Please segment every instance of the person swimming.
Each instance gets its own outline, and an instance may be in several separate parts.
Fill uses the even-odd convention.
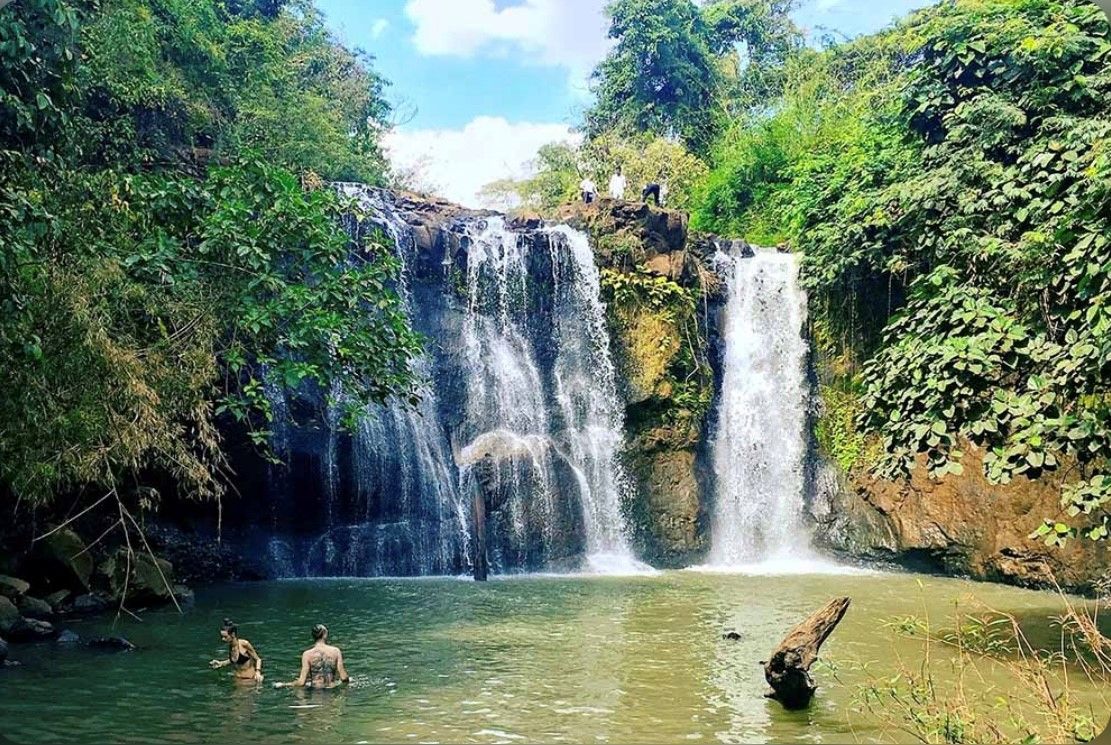
[[[229,666],[233,667],[234,677],[239,681],[262,682],[262,659],[248,640],[239,638],[237,625],[229,619],[224,619],[220,632],[221,640],[228,644],[228,660],[213,659],[209,664],[212,669],[218,669]]]
[[[292,687],[304,687],[318,689],[332,688],[349,683],[350,679],[344,664],[342,651],[337,647],[328,644],[328,628],[322,624],[318,624],[311,629],[314,645],[302,654],[300,675],[296,681],[275,683],[275,688]]]

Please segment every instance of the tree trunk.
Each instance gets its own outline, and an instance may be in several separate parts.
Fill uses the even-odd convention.
[[[488,572],[486,529],[486,508],[485,497],[482,489],[474,489],[473,512],[474,519],[473,532],[473,574],[475,581],[483,582],[487,580]]]
[[[842,619],[851,603],[848,597],[833,599],[825,606],[793,629],[774,651],[769,661],[760,663],[764,666],[765,678],[772,689],[765,696],[779,700],[787,709],[802,709],[809,705],[816,689],[808,671],[817,658],[821,646]]]

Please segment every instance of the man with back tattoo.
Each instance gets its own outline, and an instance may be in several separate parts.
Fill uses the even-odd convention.
[[[296,681],[288,683],[276,683],[275,688],[290,687],[302,687],[318,689],[326,689],[349,683],[350,679],[344,664],[342,651],[337,647],[328,644],[328,628],[322,624],[318,624],[311,629],[314,645],[302,654],[300,675]]]

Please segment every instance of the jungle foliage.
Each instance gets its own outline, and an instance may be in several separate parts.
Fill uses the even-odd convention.
[[[730,119],[752,116],[780,87],[784,64],[801,45],[802,36],[789,17],[797,0],[717,0],[699,5],[691,0],[614,0],[606,6],[614,48],[591,75],[596,100],[584,115],[581,144],[553,143],[542,148],[529,167],[532,177],[494,182],[483,189],[486,201],[508,209],[521,207],[547,213],[578,197],[578,185],[586,175],[593,179],[604,195],[610,176],[621,167],[628,181],[627,199],[636,200],[647,183],[667,184],[667,207],[692,209],[696,190],[706,178],[705,156]]]
[[[483,188],[483,197],[507,209],[529,209],[545,214],[553,214],[560,206],[580,199],[579,186],[583,176],[590,176],[605,196],[610,178],[620,167],[628,182],[626,199],[639,200],[641,189],[648,183],[668,184],[666,206],[677,209],[690,209],[695,192],[707,174],[706,164],[679,143],[646,133],[624,136],[608,132],[580,144],[554,143],[542,146],[530,168],[532,175],[524,179],[497,181]]]
[[[819,52],[808,51],[787,66],[784,94],[772,114],[756,124],[742,124],[721,139],[695,221],[702,228],[788,243],[803,254],[803,278],[828,355],[852,359],[839,390],[855,394],[858,431],[883,439],[879,473],[895,478],[922,462],[935,475],[960,474],[967,444],[983,449],[985,476],[994,483],[1061,470],[1066,512],[1083,518],[1074,523],[1053,520],[1038,533],[1052,544],[1080,531],[1097,540],[1108,536],[1111,441],[1111,138],[1111,41],[1107,19],[1095,4],[1078,0],[951,0],[913,15],[889,31]]]
[[[610,130],[622,135],[645,132],[681,140],[690,151],[704,155],[728,120],[761,103],[761,99],[776,87],[776,78],[784,60],[799,46],[801,37],[788,16],[796,3],[792,0],[715,0],[701,5],[689,0],[613,0],[607,8],[614,47],[593,73],[597,101],[586,114],[586,134],[591,140]]]
[[[223,492],[223,422],[247,432],[257,444],[265,443],[270,415],[264,385],[342,387],[352,407],[414,392],[409,363],[419,346],[392,285],[398,269],[389,246],[377,236],[355,247],[340,221],[353,208],[330,190],[307,188],[325,179],[383,180],[383,161],[376,141],[388,109],[381,97],[382,84],[363,57],[334,42],[309,2],[266,0],[18,0],[0,11],[0,292],[0,494],[33,506],[91,486],[114,489],[125,483],[149,496],[145,483],[170,483],[184,497],[210,497]]]

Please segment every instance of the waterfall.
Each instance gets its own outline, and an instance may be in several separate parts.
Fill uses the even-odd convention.
[[[284,463],[268,469],[268,553],[271,568],[280,576],[386,576],[458,574],[468,569],[473,499],[486,500],[488,557],[493,571],[589,571],[599,573],[637,573],[651,570],[634,559],[623,514],[630,486],[619,457],[624,441],[624,407],[620,400],[593,251],[585,234],[563,226],[512,230],[501,217],[462,214],[441,221],[430,239],[420,218],[384,191],[347,183],[337,188],[361,204],[361,214],[348,216],[345,227],[357,242],[376,229],[390,236],[403,269],[396,286],[411,324],[429,340],[425,353],[412,362],[420,382],[416,406],[400,403],[371,406],[358,413],[353,429],[340,426],[342,390],[320,391],[308,387],[291,394],[271,380],[265,389],[277,418],[271,444]]]
[[[413,360],[412,369],[419,382],[416,406],[396,402],[368,407],[359,414],[353,431],[344,436],[346,453],[341,451],[340,403],[344,392],[335,388],[327,401],[321,452],[313,460],[319,470],[316,482],[322,490],[322,529],[314,539],[296,549],[281,539],[272,539],[267,549],[273,565],[280,574],[368,576],[452,574],[465,567],[468,532],[467,514],[456,488],[454,463],[438,411],[437,391],[432,379],[432,364],[426,355]],[[392,240],[403,270],[396,286],[409,320],[416,318],[408,280],[414,242],[411,230],[376,190],[356,185],[343,185],[340,190],[357,201],[368,219],[364,222],[354,215],[348,218],[347,230],[355,237],[364,237],[369,230],[383,230]],[[290,458],[289,405],[279,390],[266,389],[272,405],[280,414],[272,444],[283,458]],[[287,491],[292,474],[284,472],[271,476],[273,492]]]
[[[785,559],[795,561],[808,555],[810,546],[801,521],[804,507],[804,473],[807,384],[805,376],[806,344],[802,334],[807,300],[797,284],[798,266],[796,256],[761,250],[749,258],[719,254],[720,264],[728,275],[728,298],[724,327],[725,348],[723,378],[713,450],[713,463],[717,488],[709,565],[721,568]]]
[[[616,373],[612,358],[604,308],[600,296],[600,277],[586,233],[559,226],[547,230],[554,252],[566,252],[562,257],[553,256],[557,295],[572,312],[556,315],[556,335],[559,351],[554,371],[557,396],[572,460],[584,475],[583,506],[585,521],[588,561],[593,570],[602,573],[624,573],[642,571],[647,567],[635,561],[628,540],[622,506],[630,487],[618,455],[624,441],[624,413],[617,392]],[[562,276],[560,258],[569,265],[570,277]]]
[[[470,245],[467,282],[468,310],[463,329],[467,387],[466,417],[470,443],[462,452],[464,488],[474,488],[471,466],[484,457],[495,457],[499,464],[493,489],[507,492],[505,508],[520,546],[532,545],[541,562],[555,553],[546,529],[557,522],[559,512],[573,495],[578,495],[588,568],[599,573],[627,573],[645,569],[633,558],[622,512],[626,483],[617,454],[624,439],[622,413],[600,295],[599,276],[586,235],[563,226],[541,232],[549,247],[549,256],[536,256],[538,243],[508,229],[500,217],[469,224]]]

